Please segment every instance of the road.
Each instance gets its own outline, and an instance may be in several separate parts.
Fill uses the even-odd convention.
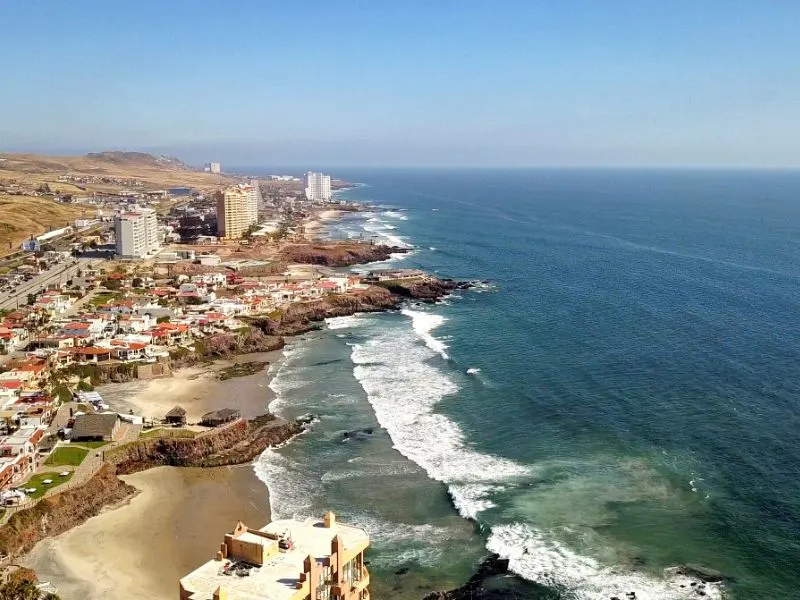
[[[38,293],[46,289],[49,284],[63,282],[75,277],[79,269],[85,270],[91,267],[94,261],[88,258],[78,258],[78,259],[68,259],[67,265],[59,264],[29,281],[24,281],[15,289],[10,292],[0,293],[0,309],[14,309],[27,304],[28,295]],[[76,260],[78,264],[71,264]]]

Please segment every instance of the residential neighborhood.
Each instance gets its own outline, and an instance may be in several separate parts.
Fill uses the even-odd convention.
[[[338,273],[328,268],[289,266],[283,274],[245,277],[225,266],[205,267],[201,273],[154,277],[153,268],[112,263],[111,268],[90,270],[78,289],[66,282],[36,295],[27,306],[0,312],[0,479],[0,501],[9,510],[67,482],[79,465],[62,465],[65,449],[91,455],[95,447],[137,437],[143,426],[171,425],[166,414],[164,423],[145,423],[141,416],[110,412],[98,394],[92,395],[91,368],[97,366],[132,365],[168,365],[177,352],[182,355],[194,351],[196,343],[214,334],[240,332],[250,327],[242,318],[273,314],[293,304],[318,300],[330,294],[340,294],[368,288],[359,275]],[[205,415],[198,425],[214,427],[238,418],[237,411],[228,409]],[[45,479],[36,479],[42,470],[48,474]],[[176,407],[173,419],[182,409]]]

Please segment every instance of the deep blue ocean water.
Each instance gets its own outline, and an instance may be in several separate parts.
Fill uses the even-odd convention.
[[[272,408],[287,415],[313,412],[323,417],[314,430],[281,450],[266,452],[256,468],[269,486],[275,516],[315,513],[329,507],[370,529],[374,596],[419,598],[425,590],[461,584],[487,548],[509,558],[514,572],[567,598],[606,599],[635,590],[639,599],[696,598],[696,586],[668,569],[688,562],[718,570],[729,578],[724,586],[704,586],[709,598],[800,598],[800,329],[800,172],[395,170],[335,174],[366,185],[343,192],[346,198],[376,204],[373,212],[349,215],[330,229],[333,237],[366,237],[413,246],[413,252],[387,264],[423,268],[443,276],[492,281],[435,306],[409,306],[399,313],[332,319],[325,330],[293,341],[272,383],[279,395]]]

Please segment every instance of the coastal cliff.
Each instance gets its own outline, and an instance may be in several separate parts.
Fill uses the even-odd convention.
[[[320,265],[332,267],[343,267],[388,260],[392,254],[408,252],[408,248],[361,242],[309,242],[311,243],[291,244],[281,249],[281,258],[284,262]]]
[[[284,421],[270,414],[248,421],[240,420],[193,438],[165,438],[143,439],[104,452],[104,461],[116,468],[117,474],[129,474],[160,466],[201,467],[213,467],[249,463],[268,447],[281,444],[303,431],[305,424],[301,421]]]
[[[84,522],[107,506],[116,504],[129,498],[135,494],[135,488],[121,481],[116,475],[114,467],[110,465],[103,465],[98,472],[83,484],[45,498],[30,508],[22,510],[12,515],[6,524],[0,527],[0,553],[7,554],[15,557],[24,554],[32,549],[34,545],[43,539],[58,535]]]
[[[279,314],[272,317],[253,318],[248,321],[268,336],[292,336],[310,331],[318,327],[318,323],[326,318],[352,315],[357,313],[380,312],[398,307],[403,300],[382,287],[372,287],[356,293],[340,294],[333,294],[312,302],[298,303],[291,305]]]
[[[419,300],[425,302],[435,302],[450,294],[455,290],[468,289],[475,285],[471,282],[465,282],[448,279],[430,278],[422,281],[404,282],[397,282],[386,285],[386,289],[397,296]]]

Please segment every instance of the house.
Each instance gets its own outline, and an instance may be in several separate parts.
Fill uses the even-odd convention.
[[[74,358],[79,362],[87,362],[96,363],[111,360],[112,356],[112,349],[108,348],[93,346],[88,346],[84,347],[78,347],[71,350]]]
[[[69,296],[60,294],[54,290],[50,292],[47,292],[35,300],[34,305],[35,308],[40,309],[50,314],[59,314],[65,312],[72,304],[72,300]]]
[[[21,341],[19,333],[15,330],[4,327],[0,327],[0,352],[7,353],[13,352],[19,345]]]
[[[159,324],[150,331],[154,344],[165,345],[170,345],[184,343],[189,340],[189,329],[188,325],[182,324],[176,324],[165,322]]]
[[[140,316],[126,315],[120,317],[118,324],[120,332],[127,333],[140,333],[149,329],[155,325],[155,319],[149,314],[145,314]]]
[[[210,412],[205,414],[201,417],[201,424],[205,426],[215,427],[238,419],[240,418],[240,411],[235,409],[225,408],[219,410]]]
[[[147,351],[147,343],[126,342],[119,340],[112,340],[110,345],[111,345],[113,357],[123,361],[144,360],[148,358]]]
[[[12,402],[19,398],[22,387],[22,383],[20,380],[9,379],[5,380],[0,380],[0,405],[4,405],[10,402]]]
[[[71,438],[72,441],[112,441],[119,438],[120,420],[116,413],[100,413],[98,414],[85,414],[76,416]]]
[[[165,422],[173,426],[182,426],[186,425],[186,412],[181,406],[176,406],[165,414]]]

